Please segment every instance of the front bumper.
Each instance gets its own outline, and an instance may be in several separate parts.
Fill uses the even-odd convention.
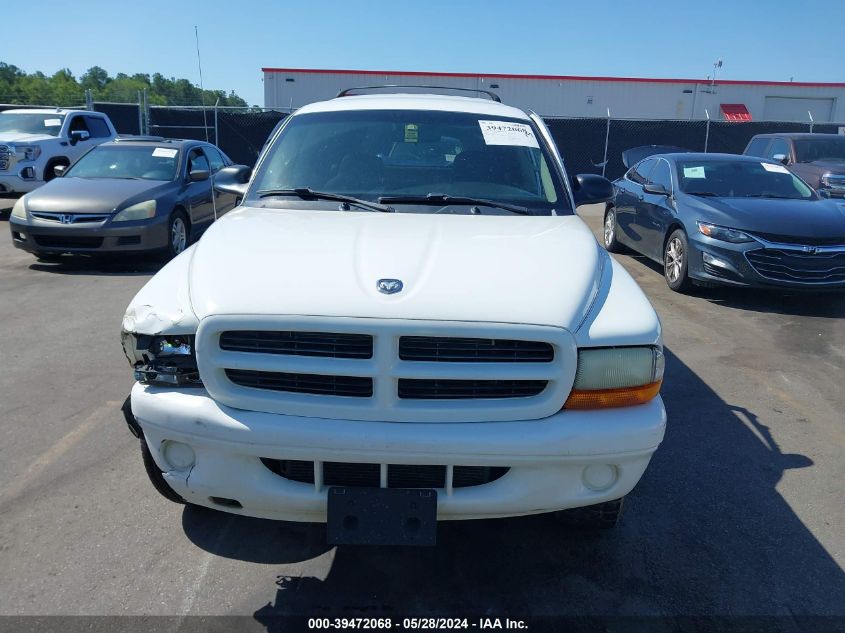
[[[34,178],[30,179],[26,179],[19,176],[7,173],[4,173],[0,175],[0,197],[18,197],[35,189],[44,184],[44,181]]]
[[[822,282],[778,279],[763,275],[749,261],[747,254],[753,251],[760,251],[764,249],[764,244],[758,241],[735,244],[710,238],[697,232],[689,235],[689,247],[688,274],[692,279],[712,284],[750,288],[787,289],[797,291],[845,291],[845,281]]]
[[[267,469],[260,459],[386,464],[509,467],[505,476],[480,486],[438,490],[438,518],[442,520],[489,518],[539,513],[589,505],[623,497],[637,484],[664,435],[666,418],[661,397],[641,406],[597,411],[565,411],[541,420],[480,423],[394,423],[311,418],[245,411],[217,404],[203,389],[174,390],[135,384],[131,394],[132,413],[140,425],[153,456],[170,486],[188,502],[248,516],[293,521],[326,522],[327,486],[289,480]],[[197,458],[189,470],[171,470],[160,450],[165,439],[190,444]],[[588,485],[585,469],[590,465],[609,466],[615,478],[600,489]],[[238,501],[241,509],[215,503],[211,497]]]
[[[90,254],[116,252],[137,252],[164,249],[168,244],[167,217],[157,217],[147,221],[135,221],[115,223],[107,222],[78,225],[65,225],[55,222],[42,221],[30,217],[25,223],[14,217],[10,217],[9,225],[14,246],[31,253],[85,253]]]

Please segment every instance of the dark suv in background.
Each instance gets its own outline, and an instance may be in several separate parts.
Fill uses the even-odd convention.
[[[814,133],[785,133],[781,134],[764,134],[753,136],[743,154],[773,159],[789,166],[790,170],[824,195],[845,198],[845,135]]]

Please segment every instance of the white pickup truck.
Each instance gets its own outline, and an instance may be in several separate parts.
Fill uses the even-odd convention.
[[[123,413],[140,446],[152,484],[169,499],[255,517],[325,523],[331,543],[433,543],[437,520],[475,519],[551,512],[582,525],[608,527],[616,524],[624,496],[636,485],[663,437],[666,418],[659,392],[664,368],[660,320],[636,283],[600,246],[574,209],[580,204],[605,201],[614,195],[609,181],[593,175],[570,177],[542,119],[492,100],[430,94],[347,95],[301,108],[274,134],[255,167],[232,166],[218,173],[216,187],[243,198],[242,205],[213,225],[199,243],[168,264],[134,298],[123,317],[122,342],[137,379]]]
[[[0,112],[0,197],[18,197],[34,189],[55,177],[57,167],[66,167],[94,146],[116,138],[117,133],[110,119],[103,113],[81,110],[51,109],[14,109]]]

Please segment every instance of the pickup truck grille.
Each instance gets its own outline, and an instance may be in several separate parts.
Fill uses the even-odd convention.
[[[220,336],[220,346],[222,350],[258,353],[335,358],[371,358],[373,353],[373,337],[368,335],[314,332],[278,331],[227,331]]]
[[[408,336],[402,336],[399,341],[399,356],[401,360],[445,362],[551,362],[554,357],[553,346],[545,342],[496,339]]]
[[[547,382],[536,380],[476,380],[398,379],[398,396],[402,399],[462,399],[485,398],[514,398],[538,395],[545,389]]]
[[[386,481],[382,483],[382,468],[381,464],[363,463],[318,462],[295,460],[281,460],[261,458],[263,465],[276,474],[289,480],[302,483],[315,484],[315,472],[320,473],[323,486],[377,487],[398,488],[433,488],[437,489],[470,487],[487,484],[500,478],[508,472],[509,468],[505,467],[426,465],[402,465],[390,464],[386,465]]]
[[[318,394],[322,395],[356,397],[371,397],[373,393],[372,379],[367,377],[340,376],[312,374],[226,369],[226,376],[234,383],[246,387],[293,393]]]
[[[809,284],[824,284],[845,283],[845,247],[824,249],[820,248],[815,252],[797,249],[759,249],[746,252],[746,259],[761,276],[778,281]]]
[[[539,419],[560,411],[573,383],[578,353],[571,333],[561,328],[512,324],[305,316],[217,315],[203,319],[197,332],[196,347],[199,373],[210,395],[220,403],[242,409],[295,416],[390,422],[470,422]]]
[[[11,153],[9,145],[0,145],[0,171],[5,171],[9,169],[11,160]]]

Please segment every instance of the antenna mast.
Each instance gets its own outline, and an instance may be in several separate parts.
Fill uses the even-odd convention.
[[[201,62],[200,49],[198,35],[198,28],[195,24],[195,35],[197,54],[200,83],[201,100],[206,143],[209,142],[208,132],[207,117],[204,101],[204,91],[202,69]]]

